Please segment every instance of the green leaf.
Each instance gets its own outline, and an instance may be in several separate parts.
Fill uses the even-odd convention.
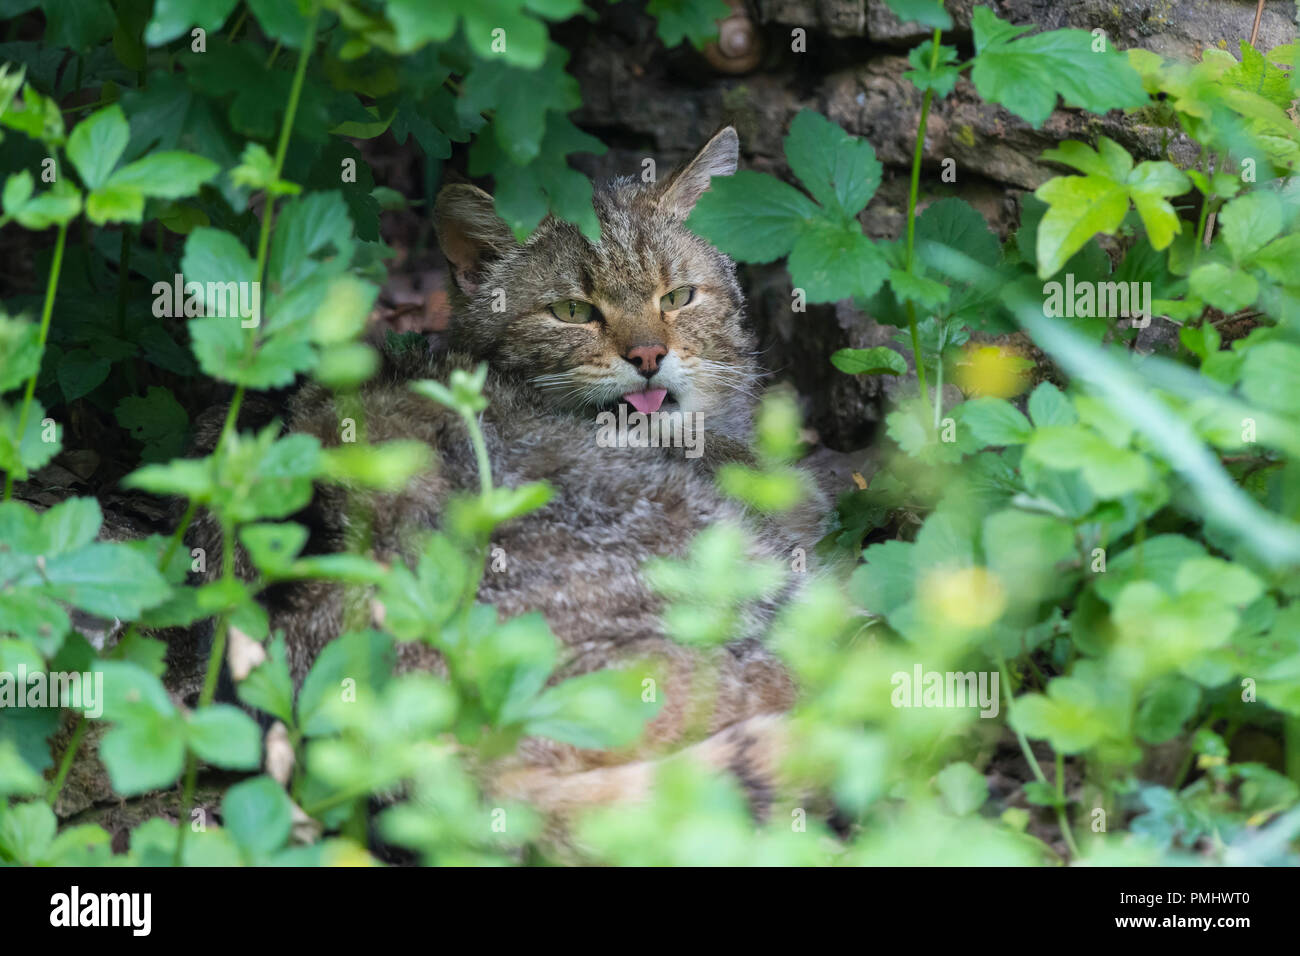
[[[211,228],[194,229],[187,239],[181,264],[183,273],[187,282],[211,283],[254,282],[256,267],[252,258],[237,237],[228,232]],[[215,312],[219,304],[216,300],[207,300],[205,288],[204,312]]]
[[[1266,341],[1245,350],[1242,381],[1242,391],[1249,400],[1265,408],[1292,415],[1300,408],[1300,346],[1280,341]]]
[[[11,739],[0,738],[0,797],[23,796],[33,796],[44,792],[46,784],[43,778],[22,757],[15,743]]]
[[[881,181],[882,168],[871,145],[866,140],[851,136],[840,127],[815,111],[803,110],[796,116],[784,141],[784,148],[789,166],[815,200],[825,208],[836,212],[846,218],[855,217],[874,195]]]
[[[978,810],[988,799],[988,786],[984,776],[967,762],[957,762],[949,765],[936,775],[935,781],[944,802],[950,811],[959,816],[966,816]]]
[[[430,467],[432,457],[430,447],[424,442],[401,440],[374,445],[347,444],[324,450],[322,456],[325,474],[334,480],[352,482],[364,486],[389,491],[399,491],[414,477]]]
[[[908,58],[913,67],[902,75],[921,91],[931,90],[938,98],[944,98],[952,92],[961,73],[961,67],[957,62],[957,52],[955,48],[941,44],[939,60],[932,71],[931,66],[933,40],[928,40],[909,51]]]
[[[1095,432],[1082,426],[1050,426],[1036,429],[1028,441],[1026,456],[1047,468],[1064,471],[1081,470],[1088,485],[1099,498],[1115,498],[1147,488],[1153,476],[1149,463],[1140,453],[1113,445]]]
[[[1070,29],[1049,31],[1028,37],[1019,36],[1031,28],[1016,26],[999,19],[990,7],[978,6],[973,9],[972,24],[976,52],[971,78],[984,100],[1002,105],[1037,128],[1045,122],[1055,108],[1058,94],[1069,105],[1101,114],[1111,109],[1143,106],[1149,101],[1140,77],[1123,56],[1106,45],[1104,52],[1094,52],[1094,36],[1086,31]]]
[[[344,705],[345,693],[356,698],[384,685],[391,675],[393,662],[393,642],[389,636],[374,631],[347,633],[328,643],[319,655],[303,683],[298,700],[299,725],[305,734],[314,736],[334,732],[337,725],[332,709]]]
[[[600,226],[592,205],[591,183],[586,177],[569,166],[566,158],[573,153],[603,154],[606,148],[600,141],[580,130],[562,114],[552,110],[546,115],[546,134],[536,159],[520,168],[506,156],[495,137],[478,136],[470,150],[470,170],[472,175],[493,174],[496,178],[495,204],[497,213],[510,225],[517,239],[523,242],[549,210],[558,217],[575,224],[589,241],[596,242],[600,236]]]
[[[292,824],[292,805],[287,795],[276,781],[266,776],[260,776],[235,785],[226,792],[221,805],[222,821],[226,829],[244,851],[255,856],[268,854],[280,848],[288,840]]]
[[[41,423],[47,421],[45,410],[38,400],[33,400],[30,406],[25,430],[20,431],[21,409],[17,407],[7,408],[0,402],[0,470],[13,471],[16,477],[23,478],[32,471],[42,467],[55,456],[61,446],[62,427],[55,423],[48,426]],[[53,442],[45,439],[53,431]]]
[[[52,225],[60,225],[68,223],[78,215],[82,208],[81,196],[74,186],[66,179],[61,179],[51,189],[28,200],[12,213],[14,219],[25,228],[32,230],[43,230]]]
[[[929,28],[952,29],[953,23],[941,0],[885,0],[888,7],[903,23],[915,22]]]
[[[1150,744],[1159,744],[1173,739],[1196,713],[1200,702],[1201,694],[1200,688],[1193,682],[1175,675],[1170,675],[1155,682],[1141,701],[1135,720],[1134,729],[1137,735]]]
[[[1245,308],[1252,304],[1259,295],[1259,284],[1253,276],[1242,270],[1233,268],[1222,263],[1212,262],[1196,267],[1189,276],[1189,287],[1191,292],[1211,305],[1229,314]]]
[[[114,23],[114,13],[107,0],[42,0],[41,6],[46,18],[45,44],[50,47],[67,47],[77,51],[93,49],[110,36]]]
[[[68,139],[67,153],[88,189],[94,190],[106,184],[111,172],[124,152],[130,137],[130,129],[121,107],[115,104],[97,111],[76,125]]]
[[[53,810],[43,801],[31,801],[0,808],[0,856],[18,863],[32,865],[41,862],[55,838],[57,823]]]
[[[1080,169],[1086,175],[1057,177],[1041,185],[1034,195],[1050,206],[1038,227],[1036,253],[1040,278],[1052,276],[1097,233],[1112,234],[1118,231],[1132,200],[1145,226],[1150,243],[1157,251],[1168,247],[1181,228],[1176,213],[1165,197],[1187,192],[1191,184],[1185,175],[1170,163],[1145,161],[1134,166],[1131,155],[1115,142],[1102,135],[1096,151],[1076,141],[1065,141],[1058,149],[1046,151],[1041,157]]]
[[[849,298],[866,298],[876,293],[887,276],[893,278],[888,262],[876,244],[862,232],[856,223],[835,223],[821,218],[805,224],[803,231],[797,235],[787,263],[797,288],[803,289],[807,303],[831,302]]]
[[[974,438],[982,446],[1005,446],[1022,444],[1029,440],[1034,430],[1027,418],[1006,400],[993,397],[983,397],[966,401],[960,407],[960,423],[970,430]]]
[[[868,612],[887,616],[911,600],[915,589],[916,575],[912,559],[915,545],[909,542],[889,541],[872,545],[863,552],[864,563],[852,575],[849,588],[854,599]]]
[[[28,642],[44,656],[51,656],[58,651],[71,625],[70,617],[55,601],[42,595],[29,592],[9,595],[0,591],[0,635],[11,634]]]
[[[56,99],[44,97],[29,84],[22,88],[22,99],[16,103],[13,99],[13,78],[5,85],[9,91],[5,104],[5,109],[0,115],[0,123],[10,128],[20,131],[50,148],[63,144],[65,139],[63,116]],[[21,73],[16,76],[20,84]]]
[[[1056,677],[1049,683],[1047,695],[1027,694],[1016,699],[1010,718],[1011,725],[1031,738],[1048,740],[1056,751],[1066,754],[1079,753],[1090,748],[1102,739],[1107,729],[1107,717],[1093,688],[1089,683],[1075,677]]]
[[[293,713],[293,684],[287,663],[285,639],[283,633],[278,632],[267,647],[267,659],[253,669],[245,679],[237,685],[237,695],[244,704],[265,711],[291,727],[295,725]]]
[[[746,262],[769,262],[789,253],[806,223],[819,218],[819,208],[807,197],[791,186],[765,174],[742,170],[729,177],[712,180],[710,187],[700,198],[686,222],[688,227],[727,254]]]
[[[125,222],[138,223],[142,221],[144,205],[144,195],[136,189],[111,185],[106,185],[90,193],[86,201],[86,217],[97,226],[110,222]]]
[[[1000,245],[997,237],[991,230],[983,215],[963,199],[947,198],[932,202],[918,215],[915,226],[916,240],[928,240],[946,245],[988,266],[995,266],[1001,257]]]
[[[39,517],[40,547],[35,550],[48,557],[78,550],[94,541],[102,525],[102,513],[98,501],[93,498],[70,498],[49,508]]]
[[[187,738],[189,747],[199,758],[212,765],[231,770],[256,770],[261,763],[261,732],[256,722],[239,708],[225,704],[214,704],[199,709],[190,714],[187,720]]]
[[[1012,600],[1031,606],[1059,590],[1064,576],[1062,566],[1077,559],[1074,530],[1067,522],[1055,517],[1013,509],[1005,509],[989,516],[983,523],[982,542],[988,566],[1005,585]]]
[[[706,42],[718,36],[718,22],[728,17],[731,11],[723,0],[650,0],[645,10],[657,19],[657,32],[665,47],[672,47],[686,39],[697,49],[702,48]]]
[[[339,191],[314,193],[292,200],[281,211],[273,237],[267,275],[274,287],[284,291],[310,275],[337,275],[349,267],[355,246],[352,223],[347,206]]]
[[[152,47],[168,43],[195,27],[202,28],[211,35],[222,27],[230,13],[237,4],[239,0],[155,0],[152,15],[144,34],[145,42]]]
[[[248,7],[256,17],[264,33],[275,42],[292,49],[299,49],[304,39],[308,20],[303,12],[306,8],[294,0],[248,0]]]
[[[581,99],[576,80],[564,71],[569,55],[563,48],[552,44],[541,70],[525,70],[510,65],[498,58],[477,63],[466,78],[457,105],[458,116],[466,118],[492,110],[492,135],[498,148],[514,165],[525,165],[537,158],[551,121],[548,111],[566,114],[577,106]]]
[[[651,702],[643,701],[642,675],[634,670],[614,670],[610,669],[571,678],[547,690],[529,706],[525,716],[525,732],[586,748],[607,749],[632,744],[641,734],[645,726],[658,712],[663,700],[657,694]]]
[[[72,552],[54,556],[45,563],[45,576],[50,583],[49,594],[88,612],[110,618],[133,619],[145,609],[160,603],[169,596],[169,585],[152,563],[140,553],[123,545],[105,542],[95,542]]]
[[[201,186],[215,177],[220,170],[219,166],[209,159],[185,151],[164,151],[151,154],[116,171],[109,178],[106,184],[110,189],[134,190],[146,197],[172,199],[193,195]]]
[[[39,328],[35,323],[12,320],[0,314],[0,393],[13,389],[23,383],[39,370],[42,352],[39,340]]]
[[[137,706],[106,733],[99,746],[99,756],[107,770],[114,790],[125,797],[167,787],[175,782],[183,768],[185,749],[185,727],[174,717],[165,717],[153,710]]]
[[[1078,420],[1073,407],[1063,393],[1056,386],[1049,382],[1042,382],[1032,392],[1028,401],[1028,409],[1030,417],[1037,428],[1053,425],[1073,425]]]
[[[831,355],[831,362],[840,371],[850,374],[882,374],[903,375],[907,373],[907,363],[897,351],[885,346],[880,346],[868,349],[840,349]]]
[[[168,388],[150,385],[144,397],[130,396],[117,403],[115,417],[118,423],[143,445],[142,458],[143,462],[163,462],[178,456],[185,450],[188,434],[189,416]]]
[[[1249,192],[1229,202],[1219,211],[1217,219],[1221,235],[1235,261],[1241,263],[1246,261],[1276,238],[1283,229],[1282,206],[1277,196],[1259,192]]]
[[[91,392],[107,378],[111,367],[110,361],[88,349],[76,349],[64,354],[60,360],[57,370],[57,378],[66,402],[71,402]]]
[[[941,283],[901,269],[891,269],[888,274],[891,288],[899,302],[912,301],[924,310],[931,311],[948,301],[950,294],[949,288]]]
[[[30,171],[25,169],[7,176],[0,202],[5,212],[12,215],[28,201],[34,192],[34,179]]]

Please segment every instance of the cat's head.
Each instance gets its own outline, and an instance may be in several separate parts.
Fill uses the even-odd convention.
[[[436,202],[435,227],[453,274],[452,347],[488,360],[493,369],[531,384],[542,404],[583,414],[614,408],[622,401],[641,411],[673,410],[700,412],[717,427],[746,416],[756,375],[753,340],[743,321],[743,300],[733,262],[682,224],[714,176],[732,175],[737,168],[738,142],[734,128],[721,129],[683,168],[656,184],[625,177],[596,187],[592,202],[602,230],[599,242],[589,242],[575,226],[549,216],[522,245],[495,212],[492,196],[468,184],[444,187]]]

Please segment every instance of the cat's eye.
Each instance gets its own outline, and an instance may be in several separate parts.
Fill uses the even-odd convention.
[[[695,291],[694,287],[688,286],[682,286],[663,296],[660,300],[660,307],[663,312],[672,311],[682,308],[693,300]]]
[[[599,313],[594,310],[591,304],[577,300],[570,299],[551,303],[548,308],[551,314],[560,321],[572,323],[584,323],[599,317]]]

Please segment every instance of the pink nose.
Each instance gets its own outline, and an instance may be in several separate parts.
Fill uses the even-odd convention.
[[[647,378],[651,377],[658,371],[660,361],[669,353],[665,346],[658,344],[634,346],[623,357],[637,368],[640,373]]]

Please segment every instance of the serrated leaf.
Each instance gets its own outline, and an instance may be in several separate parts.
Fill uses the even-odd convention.
[[[872,198],[881,181],[882,168],[870,143],[849,134],[837,125],[814,111],[804,109],[796,116],[784,141],[784,148],[789,166],[815,200],[825,208],[848,218],[856,216]]]
[[[903,375],[907,373],[907,363],[898,352],[885,346],[880,346],[868,349],[840,349],[831,355],[831,363],[841,371],[850,374],[882,374]]]
[[[114,104],[97,111],[78,123],[69,136],[67,144],[67,153],[88,189],[95,190],[107,183],[110,174],[125,150],[130,137],[130,127],[120,106]]]
[[[927,27],[948,30],[953,27],[953,23],[941,0],[885,0],[888,7],[903,23],[915,22]]]
[[[1027,37],[1019,36],[1030,27],[1019,27],[999,19],[990,7],[978,6],[973,9],[972,24],[976,53],[971,78],[984,100],[1002,105],[1037,128],[1043,124],[1055,108],[1058,94],[1066,104],[1100,113],[1116,108],[1140,107],[1149,101],[1138,72],[1106,42],[1104,52],[1094,51],[1094,35],[1078,29],[1054,30]]]
[[[807,197],[791,186],[765,174],[742,170],[730,177],[713,180],[708,191],[701,196],[686,222],[689,228],[727,254],[746,262],[768,262],[788,254],[807,223],[821,218],[818,207]]]
[[[244,851],[254,855],[270,853],[283,845],[288,839],[292,824],[292,805],[284,790],[270,777],[260,776],[235,785],[226,792],[221,807],[223,825]]]
[[[985,397],[968,400],[960,406],[960,424],[971,431],[975,439],[983,446],[1005,446],[1021,444],[1029,440],[1033,432],[1033,428],[1023,414],[1006,400],[994,397]]]
[[[1169,162],[1144,162],[1134,165],[1129,153],[1105,136],[1099,138],[1097,151],[1071,140],[1058,149],[1045,152],[1042,157],[1081,169],[1086,175],[1057,177],[1041,185],[1034,195],[1050,206],[1038,226],[1036,255],[1039,276],[1046,279],[1055,273],[1097,233],[1114,234],[1123,222],[1132,200],[1146,228],[1150,243],[1157,251],[1168,247],[1180,230],[1178,217],[1165,197],[1177,195],[1191,188],[1188,178]]]
[[[730,15],[730,9],[723,0],[650,0],[645,10],[657,19],[657,32],[665,47],[672,47],[686,39],[697,49],[702,48],[705,42],[718,36],[718,22]]]
[[[198,709],[189,715],[186,722],[187,743],[191,750],[206,763],[226,769],[237,770],[256,770],[261,762],[261,731],[256,722],[239,708],[226,704],[214,704]]]
[[[182,151],[164,151],[150,154],[115,171],[105,185],[111,189],[134,190],[147,197],[173,199],[192,195],[198,191],[200,186],[210,181],[221,170],[218,165],[205,157]]]

